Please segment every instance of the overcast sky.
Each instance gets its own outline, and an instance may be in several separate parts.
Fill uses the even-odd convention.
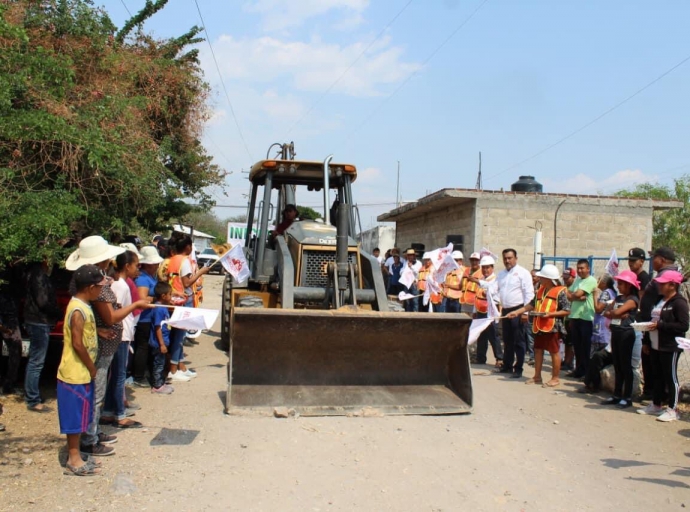
[[[689,172],[690,61],[684,63],[594,123],[586,126],[690,56],[690,1],[621,0],[198,0],[227,93],[226,97],[207,42],[200,46],[203,69],[213,89],[211,104],[213,115],[204,133],[204,143],[219,165],[234,173],[227,179],[227,197],[213,190],[221,205],[243,205],[248,188],[245,171],[257,160],[264,158],[270,143],[295,140],[298,159],[322,160],[332,152],[336,161],[354,163],[360,171],[355,190],[365,228],[376,223],[375,216],[395,206],[397,164],[399,160],[401,197],[405,202],[446,187],[475,187],[479,150],[482,154],[484,189],[508,189],[520,174],[534,175],[547,192],[606,193],[644,181],[667,183]],[[168,6],[146,23],[145,30],[162,37],[177,36],[201,22],[195,0],[170,0]],[[144,0],[99,0],[119,27],[128,17],[125,7],[134,13],[144,5]],[[215,211],[221,218],[242,213],[239,209],[219,208]],[[318,197],[298,201],[310,205],[318,204]],[[553,144],[585,127],[559,144]],[[228,96],[236,115],[232,117]]]

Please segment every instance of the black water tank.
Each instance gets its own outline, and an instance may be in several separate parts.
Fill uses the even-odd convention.
[[[542,193],[543,191],[543,187],[540,183],[535,180],[534,176],[520,176],[518,181],[517,181],[511,185],[511,191],[523,192]]]

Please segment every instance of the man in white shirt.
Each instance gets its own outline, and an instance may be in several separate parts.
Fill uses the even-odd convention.
[[[380,253],[380,249],[377,247],[373,249],[372,254],[377,260],[380,263],[378,264],[383,264],[384,262],[384,258]]]
[[[529,271],[517,264],[517,252],[509,247],[502,252],[505,269],[497,275],[497,287],[502,309],[501,315],[505,316],[509,313],[531,303],[534,297],[534,288],[531,275]],[[521,378],[526,350],[526,323],[520,317],[510,319],[505,317],[502,321],[502,333],[504,345],[503,367],[498,372],[510,374],[512,378]]]
[[[419,272],[422,267],[422,263],[417,259],[415,250],[410,248],[405,253],[407,261],[403,268],[403,272],[406,268],[410,268],[414,274],[415,282],[407,290],[407,292],[413,295],[418,295],[417,281]],[[416,300],[405,300],[405,310],[409,312],[419,312],[419,302]]]

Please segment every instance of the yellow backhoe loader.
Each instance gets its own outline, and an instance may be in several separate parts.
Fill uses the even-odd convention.
[[[471,412],[472,386],[467,344],[470,318],[462,314],[405,313],[386,296],[380,263],[355,242],[355,224],[359,217],[350,187],[357,177],[356,166],[332,162],[331,155],[322,162],[294,160],[294,145],[281,144],[277,158],[258,161],[249,172],[250,194],[244,250],[252,276],[240,284],[227,274],[223,288],[221,340],[229,351],[226,413],[270,412],[277,407],[288,407],[305,416],[353,414],[366,408],[382,414],[446,414]],[[318,220],[295,220],[281,235],[269,232],[271,224],[278,226],[285,206],[296,203],[296,192],[312,192],[299,196],[303,201],[316,192],[323,196],[323,218]],[[276,208],[271,204],[277,190]]]

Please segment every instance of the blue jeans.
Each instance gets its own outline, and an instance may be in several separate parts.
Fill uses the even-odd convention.
[[[40,394],[39,383],[49,344],[49,338],[51,325],[41,324],[26,323],[26,328],[30,337],[30,346],[25,378],[25,400],[28,407],[34,407],[42,402]]]
[[[404,302],[405,312],[419,312],[419,303],[417,299],[409,299]],[[406,292],[416,296],[419,292],[416,283],[413,283],[411,287],[406,289]]]
[[[166,359],[166,355],[162,354],[159,347],[149,347],[149,352],[152,357],[152,367],[151,372],[152,386],[155,388],[159,388],[165,384],[165,376],[163,375]]]
[[[130,342],[121,342],[113,358],[110,368],[110,373],[108,382],[103,410],[100,416],[113,417],[118,421],[126,418],[125,403],[125,384]]]
[[[171,364],[179,364],[179,362],[183,360],[184,354],[183,355],[184,345],[183,345],[187,334],[186,330],[175,328],[171,328],[170,333],[170,344],[169,348],[170,356],[170,360]]]
[[[444,298],[445,312],[450,313],[461,313],[461,308],[460,302],[458,299],[454,299],[448,297]]]
[[[103,355],[99,353],[95,364],[97,372],[95,378],[92,382],[94,389],[94,407],[92,420],[88,427],[87,432],[83,433],[80,441],[82,446],[90,446],[95,445],[99,442],[98,435],[101,431],[99,424],[101,414],[101,410],[105,399],[109,371],[114,355]]]

